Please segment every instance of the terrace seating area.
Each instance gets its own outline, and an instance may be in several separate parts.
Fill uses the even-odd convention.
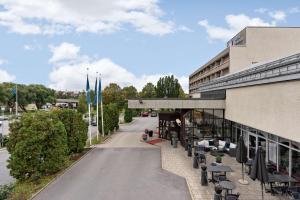
[[[176,148],[171,147],[169,142],[163,142],[158,144],[161,148],[162,158],[162,168],[178,175],[185,177],[193,199],[210,200],[216,198],[216,192],[218,187],[222,189],[222,191],[218,197],[218,199],[227,200],[235,200],[239,199],[244,200],[257,200],[262,199],[261,195],[262,193],[260,181],[253,181],[245,171],[245,180],[250,184],[246,185],[239,184],[239,181],[242,177],[241,164],[236,161],[235,157],[231,157],[225,150],[225,153],[218,149],[209,148],[210,145],[207,146],[207,142],[198,142],[193,149],[193,156],[188,156],[188,152],[181,145]],[[266,184],[266,191],[264,191],[264,200],[281,200],[298,199],[300,195],[299,194],[300,188],[295,186],[290,188],[288,184],[279,181],[277,182],[273,182],[271,188],[271,184]],[[206,168],[207,185],[202,185],[203,181],[202,168],[204,165]],[[220,164],[216,160],[218,156],[210,155],[214,151],[224,154],[223,155]],[[273,181],[279,177],[274,176]]]

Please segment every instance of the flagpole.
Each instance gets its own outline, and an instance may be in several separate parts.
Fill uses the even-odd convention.
[[[104,127],[103,112],[103,101],[102,92],[101,94],[101,100],[100,98],[101,106],[101,116],[102,130],[102,135],[104,138],[105,134],[104,131]],[[99,80],[102,86],[101,80],[102,82],[101,73],[100,76]]]
[[[88,102],[88,106],[89,118],[88,131],[89,129],[89,144],[92,145],[92,141],[91,134],[92,136],[91,131],[91,111],[90,102]],[[87,68],[87,78],[88,76],[88,72],[89,68]],[[86,91],[89,92],[91,91]]]
[[[99,122],[98,124],[99,118],[99,113],[98,115],[99,111],[99,90],[98,92],[99,89],[97,84],[96,86],[95,89],[96,87],[95,95],[98,95],[96,96],[97,100],[97,104],[96,107],[97,105],[96,109],[97,107],[96,111],[97,109],[96,113],[97,111],[96,115],[97,119],[96,118],[97,128],[97,142],[99,139],[99,126],[98,128]],[[97,73],[97,79],[98,77],[98,71]],[[100,77],[99,80],[100,82]]]
[[[16,109],[15,112],[17,118],[18,115],[18,96],[17,83],[16,86],[16,100],[15,105]]]

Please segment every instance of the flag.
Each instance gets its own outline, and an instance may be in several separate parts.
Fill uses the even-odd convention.
[[[101,85],[101,79],[99,79],[99,83],[98,92],[98,101],[100,102],[102,98]]]
[[[87,74],[86,88],[86,99],[88,106],[90,103],[90,88],[88,75]]]
[[[95,93],[94,98],[94,105],[97,105],[97,79],[96,77],[95,87],[95,91],[94,89],[95,92],[94,95]]]
[[[12,92],[11,90],[13,96],[17,95],[16,94],[16,88],[12,88]]]

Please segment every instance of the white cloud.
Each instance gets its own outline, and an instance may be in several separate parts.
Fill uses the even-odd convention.
[[[23,49],[29,51],[34,50],[34,47],[31,45],[26,44],[26,45],[23,46]]]
[[[269,16],[273,18],[274,20],[279,21],[284,21],[286,17],[286,15],[284,11],[283,11],[277,10],[279,11],[275,11],[269,12]]]
[[[7,61],[3,59],[0,58],[0,65],[7,63]]]
[[[181,31],[190,32],[195,32],[193,30],[186,26],[182,25],[178,27],[177,30]]]
[[[247,26],[272,26],[276,25],[275,22],[266,22],[260,18],[256,17],[252,18],[246,15],[242,14],[237,14],[239,15],[227,15],[225,18],[226,24],[227,22],[228,27],[223,27],[211,25],[209,23],[205,18],[205,20],[201,20],[197,23],[201,26],[204,27],[210,39],[215,40],[222,40],[226,41],[230,39],[236,34],[240,31]]]
[[[0,83],[5,82],[10,82],[14,81],[16,77],[15,76],[10,74],[6,71],[2,69],[0,69]]]
[[[53,54],[49,61],[51,63],[56,63],[61,61],[65,61],[77,58],[78,56],[79,50],[80,52],[80,47],[79,47],[75,45],[70,43],[64,43],[66,42],[62,43],[58,46],[54,46],[50,45],[49,47],[51,51]]]
[[[60,51],[61,52],[58,57],[60,59],[54,59],[53,66],[54,65],[53,69],[49,76],[51,83],[49,87],[59,90],[84,90],[85,86],[87,68],[88,66],[89,70],[91,84],[92,86],[96,77],[96,72],[100,73],[102,77],[104,87],[110,83],[114,82],[118,84],[122,87],[126,86],[133,85],[140,91],[144,85],[148,82],[156,83],[160,77],[168,74],[153,74],[149,75],[145,74],[140,76],[138,76],[133,73],[129,71],[124,67],[115,63],[109,58],[93,59],[85,55],[80,55],[80,47],[73,44],[68,43],[69,49],[77,49],[71,53],[68,50]],[[188,89],[188,78],[183,76],[181,77],[177,77],[183,88],[187,93]],[[53,49],[59,49],[58,47],[67,46],[63,43],[57,47],[50,47],[53,53],[51,60],[55,54],[58,55]],[[83,57],[87,59],[77,59],[74,55],[78,57]]]
[[[99,0],[50,0],[46,1],[36,0],[0,0],[0,5],[3,9],[0,13],[0,25],[8,27],[10,31],[22,34],[63,34],[73,31],[82,32],[105,33],[123,29],[125,25],[129,24],[138,31],[149,34],[158,35],[162,35],[174,32],[176,29],[175,24],[171,21],[167,21],[163,20],[164,13],[159,6],[158,0]]]

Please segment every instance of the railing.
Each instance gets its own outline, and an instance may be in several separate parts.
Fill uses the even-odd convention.
[[[218,78],[202,84],[198,87],[197,92],[210,91],[212,90],[223,89],[252,85],[282,81],[300,79],[300,54],[296,54],[291,56],[280,59],[270,62],[262,64],[257,64],[259,65],[233,74]]]

